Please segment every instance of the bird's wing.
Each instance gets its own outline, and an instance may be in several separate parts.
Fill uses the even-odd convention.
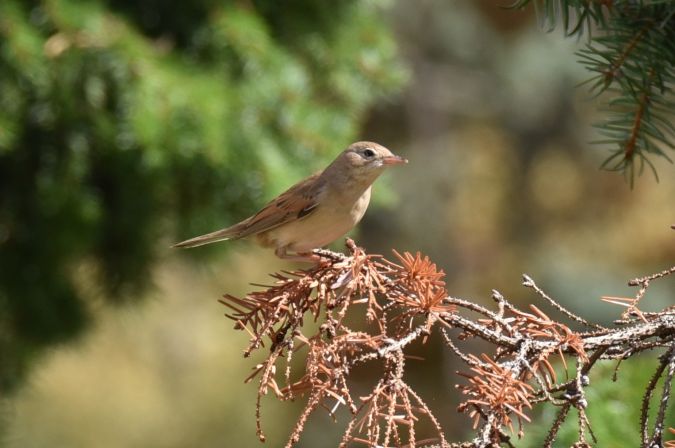
[[[295,220],[305,217],[313,213],[316,209],[325,186],[325,182],[320,177],[321,171],[296,184],[269,203],[253,216],[230,228],[237,239],[260,233]]]
[[[296,184],[266,205],[256,214],[233,226],[203,235],[175,244],[174,247],[190,248],[225,240],[242,238],[263,232],[292,221],[306,217],[315,211],[326,183],[320,176],[320,171]]]

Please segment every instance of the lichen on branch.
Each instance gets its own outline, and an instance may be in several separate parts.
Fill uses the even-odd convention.
[[[674,268],[629,282],[640,289],[634,299],[604,298],[610,302],[626,306],[626,310],[611,328],[590,322],[568,310],[550,297],[526,275],[523,284],[561,317],[553,318],[532,303],[527,310],[520,309],[494,290],[495,310],[448,295],[443,272],[425,255],[395,252],[392,261],[378,254],[369,254],[347,239],[348,255],[322,250],[315,251],[323,261],[310,268],[273,274],[274,283],[240,298],[226,294],[221,302],[229,308],[228,317],[235,321],[235,328],[250,333],[250,341],[243,354],[247,357],[257,350],[266,350],[265,359],[254,368],[247,381],[258,379],[256,415],[258,436],[264,442],[261,418],[261,399],[271,391],[279,400],[303,399],[304,405],[285,447],[297,444],[311,414],[322,408],[337,420],[348,414],[340,446],[433,446],[465,448],[512,446],[512,438],[524,434],[533,406],[553,405],[560,409],[542,446],[551,447],[572,407],[578,414],[578,447],[589,446],[596,441],[586,410],[585,388],[589,385],[589,373],[599,360],[624,360],[646,350],[662,349],[663,356],[643,399],[643,447],[662,442],[666,428],[665,411],[675,370],[675,309],[668,308],[658,312],[642,312],[637,307],[652,282],[675,272]],[[407,350],[412,341],[424,341],[437,336],[467,367],[451,380],[465,398],[457,410],[468,415],[476,432],[472,441],[448,442],[439,418],[405,377]],[[355,394],[353,371],[363,365],[379,377],[365,396]],[[469,353],[462,345],[467,339],[482,339],[491,348],[484,354]],[[654,423],[647,418],[653,399],[660,400]],[[553,365],[559,361],[565,376],[560,379]]]

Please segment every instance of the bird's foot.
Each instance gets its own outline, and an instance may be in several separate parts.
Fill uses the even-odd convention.
[[[324,264],[330,261],[329,259],[318,254],[311,252],[301,252],[303,253],[298,253],[290,258],[289,259],[296,261],[302,262],[306,262],[316,264]]]
[[[301,252],[293,254],[289,254],[286,248],[279,248],[275,250],[275,255],[282,259],[292,261],[299,262],[316,264],[321,263],[326,259],[320,255],[310,252]]]

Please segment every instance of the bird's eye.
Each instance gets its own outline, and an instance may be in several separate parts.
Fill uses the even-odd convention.
[[[370,149],[367,149],[363,151],[363,154],[365,158],[371,158],[375,156],[375,152],[374,151]]]

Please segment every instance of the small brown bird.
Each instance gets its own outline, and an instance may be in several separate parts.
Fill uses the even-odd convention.
[[[357,142],[349,146],[325,169],[299,182],[270,202],[256,214],[230,227],[177,243],[174,247],[190,248],[219,241],[244,238],[255,235],[261,245],[275,248],[275,254],[281,258],[299,261],[315,261],[319,258],[310,252],[314,249],[325,246],[348,232],[361,220],[369,204],[372,184],[388,166],[407,163],[407,160],[393,154],[385,147],[373,142]]]

